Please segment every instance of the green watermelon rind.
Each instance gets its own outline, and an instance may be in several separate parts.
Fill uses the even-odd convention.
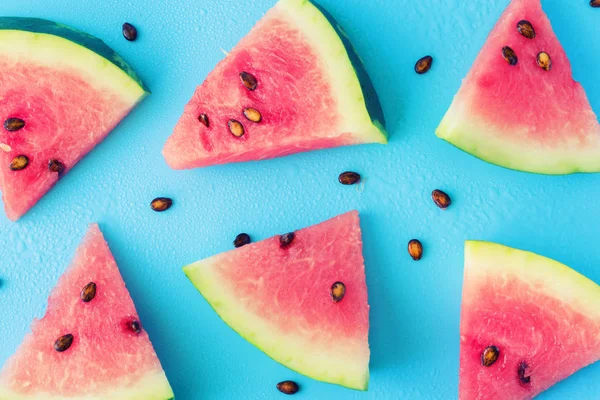
[[[459,104],[455,100],[446,114],[436,131],[437,136],[463,151],[491,164],[518,171],[549,175],[563,175],[577,173],[591,173],[600,172],[600,125],[596,134],[590,131],[590,137],[597,136],[597,144],[583,149],[579,143],[573,143],[571,148],[567,142],[562,147],[554,148],[543,147],[543,143],[538,147],[525,148],[529,143],[507,142],[500,139],[504,136],[503,132],[492,127],[472,115]]]
[[[487,276],[494,276],[503,275],[512,277],[528,283],[545,294],[567,304],[572,308],[591,318],[600,319],[600,286],[591,280],[566,265],[546,257],[541,256],[531,252],[520,250],[494,243],[482,241],[466,241],[465,246],[465,275],[472,279],[483,279]]]
[[[321,360],[302,360],[310,358],[308,349],[314,350],[311,343],[301,343],[302,339],[298,338],[291,343],[275,326],[267,323],[262,319],[243,309],[235,300],[235,293],[227,292],[228,284],[220,281],[218,277],[210,271],[218,264],[219,254],[183,267],[184,273],[206,300],[210,306],[226,324],[246,340],[275,361],[301,374],[316,380],[340,385],[347,388],[364,391],[368,391],[369,379],[369,372],[368,367],[360,377],[348,378],[340,371],[349,367],[353,363],[343,361],[344,351],[339,352],[339,357],[333,361],[329,355],[331,349],[324,350],[327,354],[322,355]],[[322,366],[336,362],[336,367],[330,368]],[[315,371],[320,367],[322,371]]]
[[[339,110],[347,125],[347,132],[353,132],[354,137],[365,143],[387,143],[387,135],[383,111],[373,84],[360,58],[357,54],[347,35],[331,15],[321,7],[308,0],[280,0],[276,6],[282,10],[286,11],[288,16],[305,35],[306,39],[310,41],[312,47],[319,52],[319,57],[324,60],[329,72],[329,81],[332,85],[333,95],[339,102]]]
[[[96,394],[90,393],[80,396],[58,396],[45,393],[39,393],[31,394],[19,393],[5,388],[0,385],[0,400],[121,400],[125,399],[130,400],[174,400],[175,398],[163,371],[158,371],[152,375],[149,374],[139,382],[131,386],[120,388],[113,388],[109,393],[105,392]]]
[[[126,61],[101,40],[93,36],[62,24],[38,18],[12,17],[0,17],[0,51],[11,51],[11,58],[21,54],[29,55],[32,63],[41,57],[54,58],[47,60],[51,68],[75,67],[88,68],[88,73],[101,79],[113,83],[116,93],[120,93],[138,103],[150,92]]]

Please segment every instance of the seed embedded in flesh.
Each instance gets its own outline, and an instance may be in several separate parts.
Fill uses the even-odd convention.
[[[536,37],[536,35],[535,30],[530,22],[526,20],[522,20],[518,22],[517,27],[518,32],[523,36],[529,39],[532,39]]]
[[[518,63],[518,59],[516,54],[513,49],[507,46],[506,46],[502,48],[502,55],[505,60],[512,66],[516,65]]]
[[[208,128],[209,126],[209,119],[207,115],[207,114],[202,113],[204,114],[200,114],[200,116],[198,118],[199,121]]]
[[[408,252],[410,256],[411,256],[413,260],[417,261],[421,259],[423,255],[423,248],[422,244],[419,240],[415,239],[413,239],[409,241],[408,246]]]
[[[228,127],[232,135],[239,138],[243,136],[245,134],[245,130],[243,125],[238,121],[233,119],[228,121]]]
[[[243,111],[244,115],[249,121],[253,122],[258,123],[262,121],[262,116],[260,112],[257,109],[253,108],[245,108]]]
[[[348,171],[341,173],[338,178],[338,181],[343,185],[352,185],[356,184],[360,182],[361,178],[360,174],[354,172]]]
[[[423,57],[417,61],[414,68],[416,73],[419,74],[423,74],[429,71],[432,65],[433,59],[432,57],[428,55]]]
[[[282,248],[286,248],[291,245],[295,237],[295,233],[294,232],[290,232],[283,235],[281,235],[279,239],[281,249]]]
[[[600,8],[600,0],[591,0],[590,2],[590,6],[594,8]]]
[[[338,281],[334,283],[331,287],[330,291],[331,297],[334,303],[339,303],[344,297],[346,292],[346,288],[344,283]]]
[[[49,159],[48,167],[49,171],[56,173],[60,175],[64,172],[65,168],[64,164],[60,161],[56,159],[51,159],[50,161]]]
[[[138,33],[136,27],[129,23],[124,23],[122,27],[122,30],[124,38],[129,41],[134,41],[137,39]]]
[[[142,328],[141,323],[137,320],[134,319],[134,320],[129,321],[127,325],[128,327],[133,333],[138,334],[142,332]]]
[[[257,87],[257,80],[253,75],[245,71],[240,73],[240,78],[242,82],[247,89],[251,91],[254,91]]]
[[[432,198],[434,202],[439,208],[443,209],[447,209],[451,204],[451,200],[448,194],[438,189],[437,189],[432,192]]]
[[[15,171],[19,171],[24,169],[28,166],[29,162],[28,156],[20,155],[13,158],[13,159],[9,165],[10,170]]]
[[[152,200],[151,205],[152,210],[156,211],[157,212],[162,212],[167,210],[172,206],[173,202],[173,200],[169,198],[165,197],[159,197]]]
[[[233,243],[236,248],[238,248],[251,243],[251,239],[249,235],[246,233],[239,233],[241,234],[237,235]]]
[[[73,342],[74,336],[71,334],[67,334],[60,337],[55,341],[54,345],[54,349],[58,352],[63,352],[69,349],[71,346]]]
[[[531,376],[525,376],[526,374],[526,369],[530,367],[528,365],[525,361],[523,361],[519,363],[518,370],[518,376],[520,381],[524,384],[530,384],[531,380]]]
[[[80,297],[82,301],[87,303],[91,301],[95,298],[96,294],[97,288],[96,284],[93,282],[89,282],[82,290],[80,294]]]
[[[494,346],[488,346],[484,351],[482,354],[481,359],[482,366],[489,367],[495,363],[498,359],[499,355],[499,351],[498,347]]]
[[[536,60],[539,67],[540,66],[543,70],[547,71],[551,70],[552,66],[552,61],[550,57],[546,52],[543,51],[537,54]]]
[[[285,394],[288,395],[292,395],[298,392],[299,391],[299,387],[297,383],[287,380],[289,381],[284,381],[280,382],[277,384],[277,388],[280,392]]]
[[[10,145],[4,143],[0,143],[0,149],[5,152],[10,152],[12,150],[11,146],[8,146]]]
[[[19,118],[8,118],[4,123],[4,129],[10,132],[14,132],[24,128],[25,124],[25,121]]]

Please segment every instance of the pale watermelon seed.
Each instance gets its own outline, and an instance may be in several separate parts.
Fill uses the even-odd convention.
[[[10,132],[14,132],[24,128],[25,124],[25,121],[19,118],[7,118],[9,119],[5,120],[4,125],[5,130],[9,131]]]
[[[251,239],[249,235],[246,233],[239,233],[241,234],[237,235],[233,243],[235,248],[238,248],[251,243]]]
[[[4,143],[0,143],[0,149],[5,152],[10,152],[12,150],[11,146],[8,146],[10,145]]]
[[[517,31],[523,36],[529,39],[532,39],[536,37],[536,35],[535,30],[530,22],[526,20],[522,20],[518,22],[517,27]]]
[[[134,333],[138,334],[142,332],[141,322],[140,324],[140,322],[136,320],[132,320],[128,325],[129,329]]]
[[[429,71],[432,65],[433,59],[432,57],[428,55],[423,57],[417,61],[414,68],[416,73],[419,74],[423,74]]]
[[[334,283],[331,287],[330,291],[331,297],[334,303],[339,303],[344,297],[346,292],[346,288],[344,283],[338,281]]]
[[[262,117],[261,113],[257,110],[253,108],[245,108],[243,111],[244,115],[249,121],[253,122],[258,123],[262,121]]]
[[[550,57],[546,52],[543,51],[539,53],[538,54],[536,58],[537,63],[542,69],[546,71],[550,71],[552,67],[552,61]]]
[[[531,380],[531,376],[525,376],[526,370],[528,368],[529,368],[528,364],[524,361],[523,361],[519,363],[518,370],[518,376],[520,381],[524,384],[530,384]]]
[[[290,232],[283,235],[281,235],[279,239],[281,249],[282,248],[286,248],[291,245],[295,237],[295,233],[294,232]]]
[[[64,172],[65,168],[64,164],[60,161],[56,159],[50,159],[48,163],[48,168],[50,172],[52,172],[56,173],[60,175]]]
[[[29,162],[28,156],[20,155],[13,158],[13,159],[9,165],[10,170],[15,171],[19,171],[24,169],[28,166]]]
[[[245,130],[243,125],[238,121],[233,119],[228,121],[228,126],[231,133],[233,135],[238,138],[243,136],[245,134]]]
[[[482,354],[481,359],[482,366],[489,367],[494,364],[497,360],[499,356],[499,351],[498,347],[494,346],[488,346],[484,351]]]
[[[209,126],[209,119],[207,115],[207,114],[202,113],[204,114],[200,114],[200,116],[198,118],[199,121],[208,128]]]
[[[408,252],[411,257],[414,261],[417,261],[421,259],[423,255],[423,248],[422,244],[419,240],[415,239],[413,239],[409,241],[408,246]]]
[[[518,63],[518,59],[516,54],[513,49],[507,46],[506,46],[502,48],[502,55],[505,60],[512,66],[516,65]]]
[[[288,395],[292,395],[298,392],[299,391],[299,387],[297,383],[287,380],[289,381],[284,381],[280,382],[276,385],[277,389],[282,393]]]
[[[97,288],[96,284],[93,282],[89,282],[82,290],[80,294],[80,297],[82,301],[87,303],[91,301],[95,298],[96,294]]]
[[[240,78],[242,82],[247,89],[251,91],[254,91],[257,87],[257,79],[251,74],[247,72],[244,71],[240,73]]]
[[[71,346],[73,342],[74,336],[71,334],[67,334],[60,337],[55,341],[54,345],[54,349],[58,352],[63,352],[69,349]]]

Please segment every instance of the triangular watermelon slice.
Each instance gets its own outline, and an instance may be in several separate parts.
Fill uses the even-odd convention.
[[[14,221],[20,218],[66,173],[113,129],[147,94],[147,90],[124,60],[101,41],[89,35],[50,21],[27,18],[0,18],[0,114],[0,186],[7,216]]]
[[[362,243],[358,212],[350,212],[317,225],[300,230],[291,235],[277,236],[199,261],[184,268],[185,273],[223,320],[237,332],[276,361],[311,378],[360,390],[366,390],[369,382],[369,308],[362,250]]]
[[[570,63],[547,18],[541,7],[540,0],[512,0],[491,33],[438,129],[437,135],[463,150],[486,161],[512,169],[545,174],[566,174],[578,172],[600,172],[600,126],[581,85],[573,80]]]
[[[531,253],[491,243],[470,241],[465,244],[465,265],[460,333],[460,367],[459,400],[499,399],[506,400],[521,400],[530,399],[580,369],[600,359],[600,287],[588,279],[566,266],[550,259]]]
[[[235,162],[266,159],[310,150],[365,143],[387,143],[383,114],[376,94],[367,73],[344,33],[328,14],[307,0],[280,0],[257,24],[252,30],[207,77],[205,81],[196,91],[163,151],[166,160],[172,168],[183,169]]]
[[[18,350],[7,362],[0,374],[0,399],[5,400],[126,400],[166,400],[175,398],[148,336],[139,320],[135,307],[112,255],[97,225],[92,225],[77,252],[72,265],[62,276],[49,298],[46,316],[32,323],[32,333],[28,334]]]

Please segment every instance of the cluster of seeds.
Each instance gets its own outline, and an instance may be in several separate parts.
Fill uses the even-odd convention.
[[[526,20],[522,20],[517,23],[517,31],[524,37],[528,39],[534,39],[536,36],[535,30],[532,24]],[[543,51],[541,51],[537,54],[536,59],[537,65],[545,71],[550,71],[552,67],[552,61],[550,55]],[[502,49],[502,56],[509,65],[513,66],[518,64],[518,57],[515,51],[510,46],[504,46]]]
[[[481,365],[487,368],[490,367],[496,363],[499,358],[500,352],[499,348],[493,345],[485,348],[481,356]],[[521,361],[517,367],[517,376],[522,384],[526,385],[531,383],[531,377],[526,372],[529,367],[526,361]]]
[[[56,339],[53,346],[56,352],[65,352],[72,346],[74,339],[74,335],[71,333],[67,333]],[[80,298],[83,303],[90,303],[96,297],[97,291],[97,286],[95,282],[90,282],[84,286],[80,292]],[[136,319],[130,319],[125,322],[127,328],[133,333],[138,334],[142,332],[141,323]]]
[[[450,196],[446,193],[438,189],[432,190],[432,199],[436,206],[443,210],[447,209],[452,203]],[[418,261],[422,258],[423,254],[423,246],[421,242],[417,239],[413,239],[408,242],[408,252],[411,257],[414,261]]]

